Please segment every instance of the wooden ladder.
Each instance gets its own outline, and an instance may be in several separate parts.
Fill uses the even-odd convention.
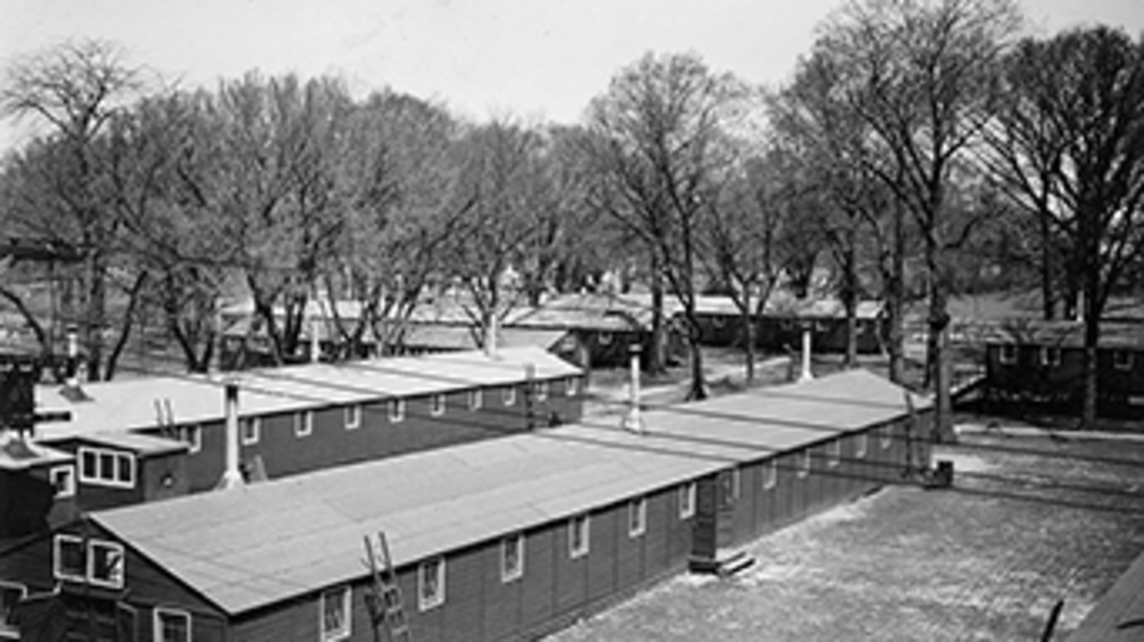
[[[375,547],[368,536],[365,536],[365,547],[373,581],[373,592],[370,604],[373,625],[375,629],[383,624],[387,627],[389,638],[392,642],[413,642],[413,637],[404,613],[402,595],[384,532],[379,532],[377,536],[377,546]]]

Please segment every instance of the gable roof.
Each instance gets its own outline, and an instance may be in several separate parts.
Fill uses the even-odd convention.
[[[606,424],[581,424],[452,447],[287,478],[224,492],[215,492],[96,513],[91,518],[233,615],[366,575],[360,563],[363,536],[385,530],[397,566],[575,514],[717,471],[730,463],[750,461],[888,421],[906,414],[905,391],[873,374],[856,370],[805,383],[757,390],[683,406],[645,412],[645,435],[620,429],[614,417]],[[928,402],[919,398],[914,405],[924,409]]]
[[[295,411],[331,405],[357,403],[391,397],[416,396],[482,386],[494,386],[523,381],[527,365],[533,365],[537,379],[552,379],[580,374],[579,369],[542,349],[525,347],[499,350],[496,358],[474,351],[407,357],[386,358],[331,364],[312,364],[207,375],[170,376],[85,384],[82,389],[91,401],[69,402],[54,388],[37,389],[37,411],[68,410],[72,415],[71,421],[40,424],[37,428],[38,438],[50,440],[81,434],[154,428],[159,425],[159,413],[169,406],[176,424],[222,421],[224,414],[224,385],[229,378],[238,381],[241,416],[251,416]]]

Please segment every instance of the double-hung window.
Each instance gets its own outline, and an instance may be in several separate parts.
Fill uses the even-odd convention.
[[[153,639],[157,642],[191,642],[192,636],[192,621],[190,613],[177,609],[162,607],[156,607],[153,612]]]
[[[320,605],[320,629],[322,642],[331,642],[349,637],[351,633],[351,592],[349,587],[344,586],[322,591]]]
[[[569,519],[569,553],[571,558],[577,558],[588,554],[590,547],[590,519],[588,514],[580,514]]]
[[[350,430],[359,428],[361,424],[361,404],[352,404],[346,406],[343,408],[344,422],[345,429]]]
[[[390,399],[388,403],[388,415],[391,423],[398,423],[404,420],[405,412],[405,399]]]
[[[445,600],[445,561],[443,557],[436,557],[420,564],[418,576],[418,601],[420,610],[425,611],[443,604]]]
[[[696,504],[697,486],[696,482],[690,482],[680,486],[678,490],[679,519],[688,519],[694,516]]]
[[[306,437],[313,433],[313,412],[308,410],[300,412],[294,414],[294,429],[296,437]]]
[[[646,530],[646,498],[642,498],[631,500],[628,504],[628,535],[633,538],[643,535]]]
[[[261,425],[261,417],[248,417],[243,420],[241,426],[241,441],[242,445],[255,445],[260,441]]]
[[[517,533],[506,537],[502,540],[501,571],[502,582],[510,582],[522,577],[524,573],[524,534]]]

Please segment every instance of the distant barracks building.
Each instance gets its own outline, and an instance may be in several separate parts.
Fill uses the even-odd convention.
[[[524,640],[552,631],[670,574],[690,568],[717,568],[729,549],[816,511],[856,497],[928,464],[929,405],[865,370],[641,413],[624,428],[618,418],[538,430],[518,434],[374,461],[339,461],[345,465],[224,490],[94,512],[8,546],[0,555],[5,623],[0,637],[33,640],[158,640],[174,642],[382,640],[394,628],[404,640]],[[274,429],[291,439],[319,438],[323,432],[384,431],[384,423],[352,429],[337,419],[351,399],[344,399],[303,438],[288,417],[302,407],[277,409]],[[382,533],[393,563],[372,569],[363,563]],[[507,380],[486,387],[482,404],[508,403]],[[548,380],[547,398],[551,399],[556,381],[575,381],[574,373],[556,372]],[[301,473],[303,464],[271,464],[272,451],[265,453],[266,467]],[[417,390],[416,395],[431,418],[434,390]],[[445,403],[468,407],[459,387]],[[200,454],[214,447],[204,431]]]

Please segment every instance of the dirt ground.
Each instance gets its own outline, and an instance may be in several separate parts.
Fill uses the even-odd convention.
[[[928,490],[895,486],[815,516],[751,543],[746,550],[758,560],[755,566],[728,580],[685,575],[674,577],[623,604],[551,637],[551,642],[650,640],[668,641],[853,640],[1038,640],[1055,602],[1065,600],[1053,640],[1063,640],[1144,547],[1144,442],[1088,441],[964,434],[960,445],[940,447],[935,457],[955,461],[955,485],[951,490]]]

